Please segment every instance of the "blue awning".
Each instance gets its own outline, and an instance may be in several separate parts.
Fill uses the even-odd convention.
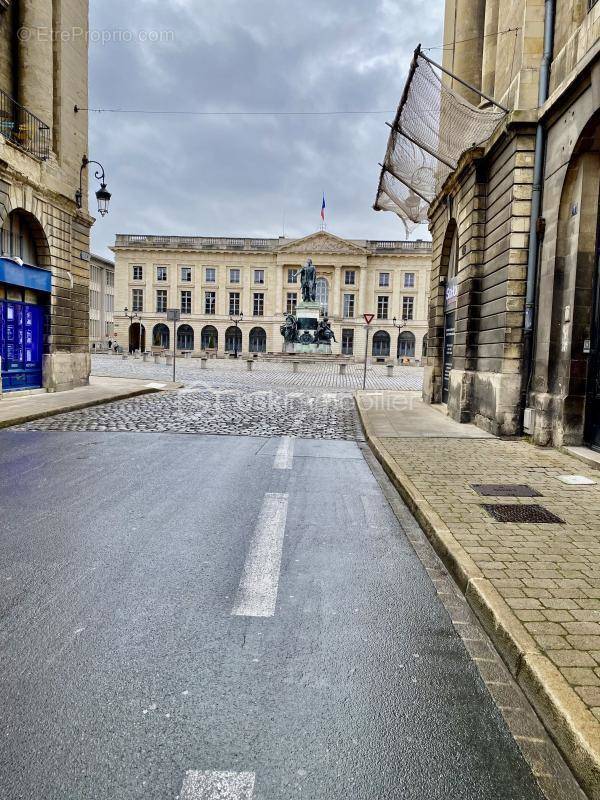
[[[50,271],[39,267],[25,264],[21,265],[11,259],[4,258],[0,258],[0,282],[38,291],[51,293],[51,278],[52,276]]]

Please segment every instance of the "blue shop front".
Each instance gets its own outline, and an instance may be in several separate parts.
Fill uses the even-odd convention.
[[[42,387],[43,345],[45,319],[50,307],[51,287],[51,271],[23,263],[16,259],[8,258],[0,258],[0,347],[2,390],[5,392]]]

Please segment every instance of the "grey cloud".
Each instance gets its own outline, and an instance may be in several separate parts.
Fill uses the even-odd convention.
[[[397,105],[413,48],[419,41],[434,45],[441,40],[443,1],[421,2],[410,0],[143,0],[97,0],[91,4],[91,27],[95,30],[132,30],[134,41],[90,45],[90,106],[104,108],[228,110],[393,110]],[[395,215],[371,211],[378,174],[387,139],[386,116],[300,117],[196,117],[91,113],[90,118],[90,154],[104,162],[113,196],[110,215],[95,224],[92,247],[102,254],[118,232],[195,233],[210,235],[278,236],[285,216],[287,235],[305,235],[318,228],[322,190],[327,196],[329,230],[340,235],[361,238],[403,238],[404,229]],[[172,42],[136,42],[139,31],[174,31]]]

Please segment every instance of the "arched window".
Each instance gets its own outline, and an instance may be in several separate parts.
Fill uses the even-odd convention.
[[[225,337],[225,352],[235,352],[240,353],[242,349],[242,334],[240,328],[235,326],[231,326],[226,330]]]
[[[415,358],[415,353],[416,340],[413,333],[408,331],[402,331],[398,338],[398,358]]]
[[[379,331],[374,335],[373,340],[372,353],[374,357],[386,357],[390,355],[390,350],[391,342],[390,335],[385,331]]]
[[[0,255],[20,258],[27,264],[38,265],[38,254],[33,227],[26,211],[14,210],[7,217],[2,227],[1,238]]]
[[[177,340],[177,349],[181,350],[192,351],[194,348],[194,333],[192,327],[189,325],[185,324],[178,327]]]
[[[423,338],[422,351],[422,356],[423,358],[427,357],[428,337],[427,333]]]
[[[316,284],[316,301],[320,303],[321,309],[324,316],[328,316],[328,298],[329,288],[327,279],[323,277],[318,277]]]
[[[218,349],[218,331],[214,326],[208,325],[202,329],[201,336],[201,350],[214,350]]]
[[[165,324],[161,323],[155,325],[153,331],[153,346],[167,349],[170,347],[170,330]]]
[[[249,340],[249,348],[250,352],[255,353],[266,352],[266,343],[267,339],[265,330],[259,327],[255,327],[250,331]]]

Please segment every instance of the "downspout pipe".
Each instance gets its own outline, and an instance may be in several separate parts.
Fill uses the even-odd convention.
[[[539,223],[541,215],[546,141],[546,131],[542,121],[538,121],[536,131],[533,183],[526,283],[526,293],[524,335],[524,385],[522,407],[523,414],[527,403],[527,396],[532,381],[534,368],[533,353],[539,256],[541,240]],[[556,0],[545,0],[543,57],[541,62],[538,98],[538,107],[541,108],[549,97],[551,66],[553,58],[556,5]]]

